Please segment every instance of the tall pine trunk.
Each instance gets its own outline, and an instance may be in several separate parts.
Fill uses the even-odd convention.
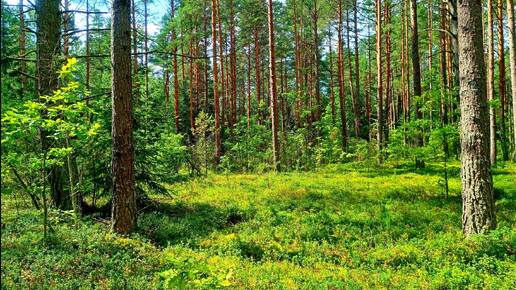
[[[482,38],[482,6],[480,0],[458,0],[458,27],[459,63],[461,110],[461,171],[463,211],[462,221],[463,229],[466,236],[478,233],[484,233],[496,227],[496,221],[490,160],[489,159],[489,146],[488,111],[486,95],[486,82]]]
[[[488,27],[487,31],[488,45],[488,55],[487,78],[487,98],[490,103],[495,99],[494,90],[494,38],[493,15],[493,0],[487,0],[487,15]],[[490,143],[489,142],[490,150],[490,161],[493,165],[496,161],[496,112],[494,107],[490,105],[489,109],[489,113]]]
[[[272,140],[273,162],[273,167],[275,170],[279,170],[279,154],[280,150],[278,140],[278,118],[277,105],[276,86],[275,63],[274,21],[273,8],[273,4],[272,0],[268,0],[268,25],[269,31],[268,35],[269,41],[269,79],[270,97],[272,132]]]
[[[516,160],[516,38],[514,12],[514,4],[513,0],[507,0],[507,11],[509,31],[509,35],[508,39],[509,45],[509,57],[511,80],[512,105],[513,123],[513,155],[512,159]]]
[[[136,226],[136,202],[134,186],[134,156],[132,136],[131,59],[130,51],[131,45],[130,0],[113,0],[112,8],[111,33],[111,54],[112,76],[112,168],[113,190],[112,221],[112,228],[115,232],[124,234],[132,232]]]

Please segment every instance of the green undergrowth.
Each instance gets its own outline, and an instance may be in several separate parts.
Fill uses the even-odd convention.
[[[310,172],[211,175],[207,177],[167,186],[175,195],[165,198],[156,196],[163,204],[161,211],[141,213],[138,232],[126,238],[110,234],[107,222],[89,217],[77,219],[71,213],[52,211],[50,215],[53,232],[47,245],[42,240],[41,215],[28,207],[28,203],[11,195],[2,195],[2,289],[45,289],[49,288],[70,289],[205,289],[228,288],[255,289],[354,289],[389,288],[463,289],[467,288],[516,289],[515,276],[516,166],[512,164],[501,165],[493,171],[497,206],[498,229],[485,236],[479,236],[466,240],[461,233],[461,209],[459,168],[456,162],[448,166],[450,195],[445,197],[442,164],[428,164],[423,170],[402,164],[387,164],[381,167],[358,163],[332,165]]]

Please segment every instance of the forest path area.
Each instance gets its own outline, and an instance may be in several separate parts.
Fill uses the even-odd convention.
[[[116,289],[122,287],[139,288],[143,287],[176,289],[180,287],[210,289],[220,287],[261,289],[275,287],[286,289],[366,288],[391,287],[437,288],[441,287],[507,289],[514,287],[512,277],[516,274],[514,229],[516,220],[515,187],[516,168],[514,164],[499,166],[494,172],[499,228],[487,236],[465,240],[461,231],[461,209],[459,171],[457,162],[448,166],[450,177],[450,197],[444,197],[442,164],[427,164],[426,169],[414,170],[412,165],[387,165],[381,168],[355,163],[327,166],[317,171],[255,174],[216,174],[168,186],[173,193],[171,197],[153,196],[164,204],[163,211],[140,213],[137,233],[125,238],[110,233],[107,226],[87,218],[78,221],[65,212],[52,211],[51,222],[55,231],[52,246],[42,246],[39,213],[17,205],[15,197],[2,198],[2,279],[5,289],[15,285],[31,288],[43,287]]]

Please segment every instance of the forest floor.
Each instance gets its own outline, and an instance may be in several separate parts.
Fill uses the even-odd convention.
[[[410,165],[393,165],[371,168],[363,163],[328,165],[316,171],[306,172],[251,174],[215,174],[169,186],[174,196],[158,198],[165,204],[162,211],[142,213],[139,217],[139,228],[137,233],[125,238],[110,233],[108,224],[89,217],[78,219],[68,212],[51,211],[50,220],[54,232],[48,246],[42,242],[41,214],[11,196],[2,196],[2,271],[2,289],[39,289],[43,288],[76,289],[169,289],[200,288],[289,289],[432,288],[469,288],[516,289],[516,164],[499,165],[494,171],[494,181],[497,200],[498,229],[488,235],[465,240],[461,232],[461,211],[460,184],[458,162],[450,165],[450,196],[444,197],[442,164],[428,164],[424,170],[416,170]]]

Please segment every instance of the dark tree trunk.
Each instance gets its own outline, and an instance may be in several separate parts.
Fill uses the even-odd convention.
[[[463,230],[466,236],[478,233],[484,233],[496,227],[496,221],[491,168],[489,157],[489,144],[488,111],[486,95],[486,83],[484,59],[482,39],[483,39],[482,26],[482,6],[480,0],[458,0],[458,7],[459,71],[460,77],[461,119],[461,167],[463,214],[462,220]]]
[[[37,80],[38,96],[43,96],[50,95],[57,89],[58,83],[57,73],[59,66],[57,59],[57,54],[59,53],[61,20],[59,8],[60,1],[56,0],[38,0],[36,4],[37,27],[38,31],[37,38]],[[52,166],[47,173],[51,191],[52,200],[55,206],[61,209],[70,209],[70,201],[69,197],[64,191],[63,181],[64,173],[62,169],[56,166]],[[43,151],[48,151],[51,145],[51,138],[45,130],[40,131]],[[42,114],[48,114],[45,110]]]
[[[131,86],[131,58],[130,53],[131,45],[130,0],[113,0],[112,11],[111,40],[112,92],[112,167],[113,189],[112,224],[112,229],[116,232],[124,234],[132,232],[136,226],[136,201],[134,187],[134,155],[132,139],[132,109]]]

